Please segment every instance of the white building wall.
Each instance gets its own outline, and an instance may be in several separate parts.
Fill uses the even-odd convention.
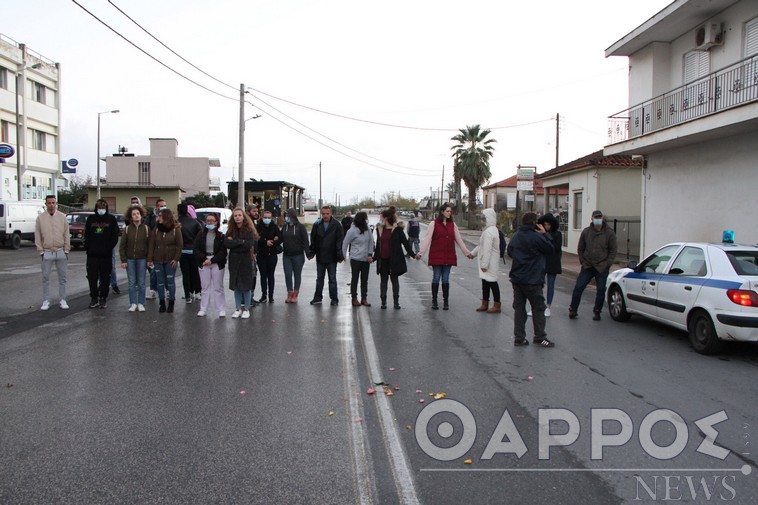
[[[645,206],[643,202],[643,255],[647,255],[666,243],[677,240],[720,242],[723,229],[734,229],[737,243],[758,244],[758,228],[755,217],[755,192],[758,187],[758,146],[753,132],[648,155]]]

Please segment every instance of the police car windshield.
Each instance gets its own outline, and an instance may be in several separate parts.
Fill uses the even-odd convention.
[[[758,276],[758,251],[728,251],[726,253],[735,271],[739,275]]]

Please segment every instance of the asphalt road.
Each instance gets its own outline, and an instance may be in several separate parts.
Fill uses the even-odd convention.
[[[308,306],[315,283],[315,263],[307,262],[299,305],[283,304],[286,289],[278,266],[276,303],[256,308],[248,321],[194,316],[198,306],[181,303],[173,315],[157,313],[157,302],[148,300],[148,313],[128,313],[126,295],[111,296],[107,310],[89,310],[83,270],[84,253],[72,252],[69,276],[69,311],[39,312],[40,276],[34,249],[0,252],[0,504],[178,503],[567,503],[578,504],[655,503],[659,501],[758,503],[757,464],[752,442],[758,434],[758,349],[752,345],[729,346],[719,357],[705,357],[692,352],[684,333],[634,318],[627,324],[591,320],[591,292],[586,292],[578,320],[566,318],[572,280],[560,278],[547,331],[556,348],[512,347],[511,295],[505,268],[501,272],[504,313],[497,315],[475,313],[481,291],[474,262],[464,259],[452,273],[451,311],[430,311],[430,269],[422,262],[410,261],[408,274],[401,278],[401,310],[379,310],[378,276],[369,276],[369,308],[352,309],[347,293],[348,266],[339,266],[340,306]],[[697,451],[718,452],[701,443],[711,434],[702,419],[722,411],[729,418],[716,424],[715,446],[726,451],[725,459]],[[631,430],[629,441],[618,446],[609,438],[601,455],[593,455],[606,437],[621,432],[619,421],[596,422],[601,414],[623,419]],[[564,447],[548,447],[568,431],[567,423],[549,418],[575,418],[576,441]],[[227,309],[233,306],[231,292],[227,292]]]

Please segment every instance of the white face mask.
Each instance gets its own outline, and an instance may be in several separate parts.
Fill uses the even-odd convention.
[[[600,219],[593,219],[593,221],[592,221],[594,226],[598,227],[602,226],[603,222],[602,218]]]
[[[106,214],[106,209],[97,209],[97,214],[102,216]]]

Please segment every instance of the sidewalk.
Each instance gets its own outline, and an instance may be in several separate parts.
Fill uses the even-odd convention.
[[[564,250],[561,257],[562,275],[574,278],[578,277],[579,273],[581,270],[581,264],[579,258],[576,254],[569,253]],[[461,236],[468,246],[472,248],[477,246],[481,235],[481,231],[460,229]],[[610,270],[614,271],[625,267],[625,265],[615,264],[612,265]],[[506,256],[506,260],[509,261],[509,260]]]

